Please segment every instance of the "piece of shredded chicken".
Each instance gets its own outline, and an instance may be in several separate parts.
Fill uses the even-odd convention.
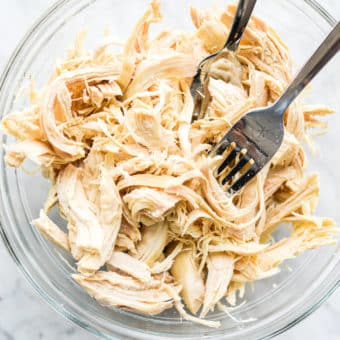
[[[151,39],[148,34],[150,25],[161,20],[159,2],[153,0],[135,27],[122,50],[114,54],[106,42],[93,51],[85,51],[82,45],[83,33],[78,37],[75,47],[68,51],[66,60],[59,64],[45,87],[40,91],[31,91],[31,107],[6,115],[0,124],[3,131],[17,138],[17,143],[5,146],[8,166],[19,167],[27,158],[37,164],[51,183],[51,189],[40,215],[33,223],[49,241],[74,255],[78,273],[72,276],[88,293],[104,305],[151,315],[176,307],[182,318],[217,328],[220,323],[202,319],[217,306],[223,310],[222,300],[234,306],[243,295],[246,283],[266,278],[277,273],[282,262],[310,249],[334,243],[339,232],[331,219],[313,216],[319,193],[318,175],[305,173],[305,156],[302,143],[308,140],[308,130],[327,127],[320,117],[332,113],[331,109],[322,105],[305,105],[298,99],[285,113],[285,137],[281,147],[268,166],[243,189],[232,197],[227,196],[212,174],[219,159],[209,158],[207,151],[225,134],[229,127],[250,109],[267,105],[276,100],[291,79],[291,62],[287,48],[275,31],[255,16],[251,19],[235,55],[228,55],[212,65],[208,89],[209,101],[205,118],[191,123],[194,105],[190,92],[190,85],[199,61],[222,47],[229,32],[236,6],[203,10],[191,9],[191,17],[195,27],[193,31],[164,30]],[[290,236],[276,242],[270,236],[284,222],[293,226]],[[67,222],[67,231],[60,229],[47,215],[56,204],[60,214]]]

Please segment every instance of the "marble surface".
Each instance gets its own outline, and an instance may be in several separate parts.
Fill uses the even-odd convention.
[[[76,340],[80,339],[85,340],[95,339],[94,336],[79,328],[53,311],[30,287],[21,274],[5,249],[0,242],[0,340],[17,340],[26,339],[31,340],[42,339],[55,340],[63,339]],[[4,67],[6,61],[22,36],[40,14],[44,10],[54,2],[53,0],[0,0],[0,68]],[[340,290],[337,290],[327,302],[308,318],[287,332],[275,338],[281,340],[307,339],[312,340],[324,339],[331,340],[340,340]],[[323,0],[324,6],[338,18],[340,18],[340,0]]]

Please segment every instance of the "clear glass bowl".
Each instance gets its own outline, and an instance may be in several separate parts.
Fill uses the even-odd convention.
[[[31,226],[30,221],[37,216],[47,194],[48,184],[39,174],[27,175],[22,169],[14,170],[5,166],[3,159],[4,153],[1,149],[0,162],[0,194],[1,234],[7,248],[28,280],[55,310],[89,331],[107,338],[126,338],[155,339],[160,337],[190,339],[197,339],[201,337],[224,339],[253,339],[269,337],[284,331],[304,318],[319,306],[340,284],[340,255],[338,247],[328,247],[309,252],[283,266],[280,275],[257,283],[253,292],[250,288],[246,293],[246,303],[233,312],[235,318],[246,319],[256,316],[257,321],[246,323],[237,323],[224,314],[217,312],[209,318],[222,320],[222,327],[218,329],[209,329],[179,319],[176,312],[171,311],[156,317],[147,317],[123,311],[104,308],[91,299],[70,277],[74,264],[70,257],[50,244]],[[38,86],[45,82],[55,61],[64,55],[65,49],[73,44],[75,33],[86,27],[90,28],[87,43],[91,48],[103,35],[106,25],[110,27],[111,33],[120,39],[126,38],[132,27],[145,8],[147,1],[135,0],[62,0],[48,11],[26,35],[11,58],[1,78],[0,111],[2,115],[19,108],[28,103],[17,95],[18,91],[33,75]],[[254,12],[276,29],[290,48],[297,65],[301,64],[311,53],[336,21],[320,6],[313,0],[260,0]],[[310,161],[310,170],[317,170],[320,174],[322,192],[317,212],[340,221],[339,193],[340,189],[340,167],[338,146],[340,121],[340,114],[329,117],[330,129],[328,134],[317,139],[322,152]],[[339,59],[334,59],[313,82],[306,101],[313,103],[325,103],[340,111]],[[163,0],[162,5],[165,20],[161,27],[168,26],[184,29],[192,29],[188,14],[190,4],[202,7],[218,3],[225,6],[226,1],[187,0],[167,1]],[[12,141],[2,135],[2,143]]]

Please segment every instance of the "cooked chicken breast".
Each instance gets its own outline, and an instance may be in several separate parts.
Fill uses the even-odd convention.
[[[291,79],[291,59],[287,47],[274,30],[258,18],[252,17],[236,53],[226,53],[212,65],[205,94],[206,114],[204,118],[191,123],[194,107],[190,86],[199,62],[206,56],[219,50],[226,40],[234,17],[235,6],[202,10],[192,8],[190,14],[195,28],[189,32],[165,28],[157,34],[149,35],[150,26],[162,20],[159,0],[151,0],[147,9],[135,26],[121,50],[113,49],[108,39],[92,51],[87,51],[83,44],[85,33],[79,34],[74,47],[68,50],[65,60],[59,62],[46,85],[40,90],[30,89],[31,105],[20,112],[9,113],[3,118],[0,128],[17,139],[16,143],[5,145],[7,165],[17,168],[27,159],[41,167],[42,173],[52,185],[40,215],[31,223],[52,243],[73,255],[77,272],[73,277],[94,299],[108,307],[124,309],[153,316],[175,306],[182,318],[211,327],[219,327],[219,322],[202,319],[217,306],[223,310],[223,301],[235,306],[243,296],[246,284],[279,273],[280,264],[310,249],[334,243],[339,232],[330,218],[314,216],[320,189],[317,174],[306,174],[306,158],[303,142],[310,141],[309,129],[326,129],[326,122],[318,118],[331,114],[333,110],[323,105],[306,105],[300,98],[285,113],[285,133],[283,143],[269,165],[238,193],[230,198],[214,177],[214,171],[222,156],[209,157],[208,152],[230,127],[250,109],[267,105],[276,100]],[[275,241],[271,234],[284,222],[292,227],[287,238]],[[47,215],[56,205],[67,226],[66,233]]]

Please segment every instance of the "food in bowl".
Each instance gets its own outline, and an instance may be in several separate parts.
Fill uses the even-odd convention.
[[[278,97],[289,82],[291,75],[291,63],[288,50],[273,29],[257,18],[252,17],[235,57],[221,60],[214,66],[208,89],[211,101],[205,118],[192,123],[193,101],[190,92],[190,83],[198,64],[207,54],[215,52],[223,46],[235,11],[234,6],[204,10],[191,9],[191,15],[195,28],[192,33],[167,29],[152,38],[148,34],[150,25],[162,20],[158,1],[151,1],[147,10],[135,27],[122,50],[116,53],[111,50],[112,42],[108,39],[95,50],[87,51],[82,47],[82,34],[63,62],[58,64],[45,87],[39,91],[31,90],[31,106],[22,111],[8,114],[1,122],[2,130],[18,139],[17,143],[6,146],[6,161],[9,166],[19,167],[26,158],[38,164],[51,186],[45,205],[33,223],[50,241],[72,254],[77,263],[77,272],[72,277],[99,303],[150,315],[158,314],[169,308],[176,307],[182,317],[212,327],[218,327],[220,322],[204,319],[210,310],[217,308],[228,311],[224,303],[234,306],[242,296],[246,284],[277,274],[282,262],[312,248],[333,243],[339,232],[331,219],[313,216],[319,192],[318,174],[306,174],[303,142],[309,141],[308,130],[325,127],[325,123],[317,118],[333,112],[327,106],[307,106],[300,100],[291,105],[285,115],[285,135],[283,145],[268,166],[239,193],[229,197],[212,174],[221,157],[208,157],[208,151],[243,114],[253,108],[267,105]],[[289,237],[275,241],[271,234],[283,222],[292,226]],[[47,216],[56,204],[61,215],[67,222],[67,231],[61,228]]]

